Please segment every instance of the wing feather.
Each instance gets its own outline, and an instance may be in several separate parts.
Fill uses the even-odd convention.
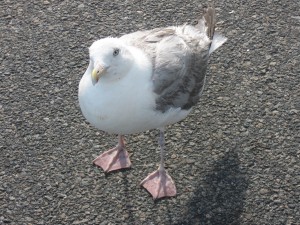
[[[185,25],[178,27],[159,28],[146,31],[141,31],[126,35],[120,38],[128,43],[143,50],[148,55],[152,62],[153,68],[153,73],[152,77],[153,83],[153,91],[157,94],[156,103],[156,109],[164,112],[172,108],[189,109],[197,103],[204,86],[207,66],[212,40],[214,35],[215,21],[215,9],[209,8],[203,18],[196,26]],[[224,39],[223,43],[227,40]]]

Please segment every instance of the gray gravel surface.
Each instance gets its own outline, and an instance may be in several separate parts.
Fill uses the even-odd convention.
[[[228,42],[210,58],[209,81],[200,102],[189,117],[180,123],[167,127],[167,169],[177,183],[178,197],[153,201],[148,193],[138,183],[149,173],[156,169],[159,161],[158,134],[156,130],[126,137],[127,144],[134,168],[105,175],[102,170],[92,165],[91,161],[100,153],[116,144],[116,137],[94,129],[84,120],[79,108],[77,94],[78,84],[88,65],[88,48],[94,40],[107,36],[117,36],[137,30],[186,23],[196,23],[206,2],[202,1],[126,1],[31,0],[1,0],[0,5],[0,60],[1,91],[0,114],[1,125],[0,180],[0,224],[99,224],[103,225],[126,224],[252,224],[300,224],[300,127],[299,123],[300,97],[300,44],[300,23],[299,0],[233,1],[215,1],[218,17],[218,30],[228,37]]]

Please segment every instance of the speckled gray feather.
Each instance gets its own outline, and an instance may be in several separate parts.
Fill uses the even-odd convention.
[[[164,113],[171,108],[179,108],[188,110],[197,103],[204,86],[207,66],[209,54],[209,50],[214,32],[215,18],[215,9],[209,8],[204,16],[196,26],[185,25],[178,27],[157,28],[152,30],[135,32],[121,37],[124,41],[141,49],[151,58],[153,66],[153,91],[157,94],[156,103],[156,109]]]

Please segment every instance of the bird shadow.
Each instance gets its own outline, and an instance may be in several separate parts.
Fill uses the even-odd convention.
[[[130,201],[126,201],[124,202],[125,206],[124,206],[128,216],[126,220],[129,224],[136,224],[136,222],[134,216],[134,206],[132,202]],[[129,187],[129,183],[128,178],[126,173],[124,173],[123,182],[125,196],[129,197],[130,200],[130,196],[129,191],[130,193]]]
[[[202,225],[206,224],[217,225],[224,225],[228,224],[235,225],[240,225],[240,216],[243,210],[246,192],[249,184],[248,176],[245,170],[241,168],[237,150],[237,148],[225,153],[223,157],[214,163],[211,170],[201,176],[198,186],[191,199],[190,199],[180,220],[175,222],[173,217],[174,213],[171,209],[166,212],[166,218],[168,224],[179,225]],[[134,214],[135,210],[135,207],[131,201],[126,201],[124,208],[128,216],[126,220],[129,224],[137,224]],[[127,173],[131,169],[121,169],[124,175],[122,180],[125,196],[131,196],[129,188],[129,183]],[[165,201],[165,198],[154,200],[155,205]],[[106,174],[106,176],[120,172],[120,170]],[[171,204],[168,208],[172,208]]]
[[[241,170],[239,159],[236,150],[233,150],[226,153],[224,157],[215,163],[213,170],[207,173],[199,184],[199,188],[195,191],[194,196],[188,203],[187,209],[180,221],[173,224],[178,225],[188,225],[192,224],[197,225],[208,224],[217,225],[234,224],[238,225],[240,216],[243,210],[245,195],[248,185],[248,178],[246,172]]]
[[[106,178],[116,175],[114,174],[124,173],[124,172],[132,170],[132,168],[121,168],[123,169],[113,170],[115,171],[104,172],[105,179]]]

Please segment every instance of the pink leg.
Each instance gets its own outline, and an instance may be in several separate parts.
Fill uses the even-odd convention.
[[[119,141],[117,146],[103,153],[95,159],[94,159],[93,163],[98,166],[102,168],[105,172],[108,172],[124,168],[128,168],[132,165],[129,158],[128,153],[125,149],[124,137],[121,135],[119,135]]]
[[[176,188],[174,182],[170,176],[167,172],[164,167],[164,132],[162,129],[160,132],[160,139],[159,143],[161,148],[161,162],[159,167],[158,170],[157,170],[150,174],[142,181],[140,185],[141,185],[151,194],[154,199],[158,199],[158,198],[174,196],[176,195]]]

